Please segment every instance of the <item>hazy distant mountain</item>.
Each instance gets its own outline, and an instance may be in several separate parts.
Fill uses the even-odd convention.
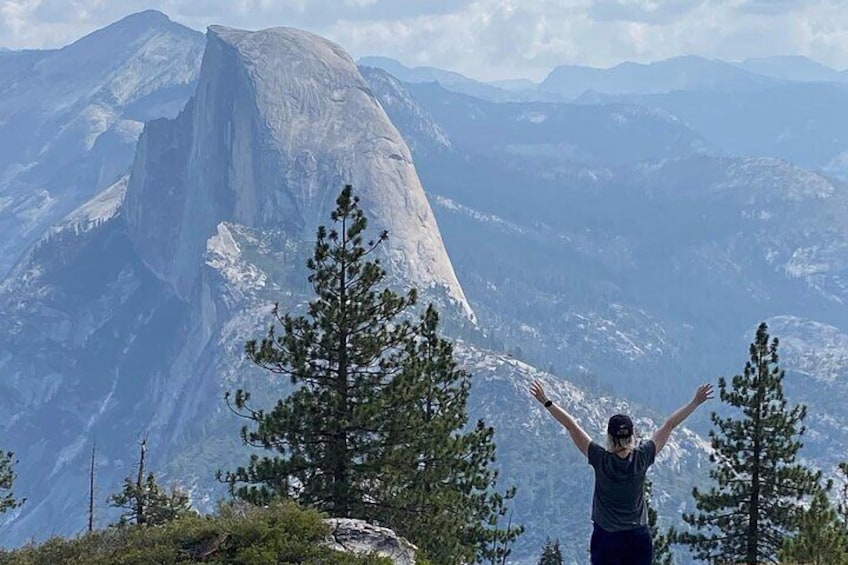
[[[761,75],[783,80],[806,82],[833,81],[840,82],[845,80],[845,75],[834,69],[804,56],[796,55],[792,56],[778,56],[748,59],[736,64],[741,68]]]
[[[484,84],[455,72],[427,66],[422,66],[411,68],[404,65],[395,59],[379,56],[368,56],[359,58],[357,64],[362,66],[380,68],[388,72],[404,82],[440,82],[449,84],[454,83],[466,83],[470,85],[481,85]]]
[[[427,66],[411,68],[404,65],[398,61],[387,57],[370,56],[361,58],[356,62],[361,66],[378,68],[383,69],[402,81],[411,83],[432,82],[437,82],[452,90],[469,94],[478,97],[486,99],[504,100],[509,99],[508,93],[496,87],[464,76],[455,72]]]
[[[713,146],[730,155],[779,157],[804,167],[829,170],[840,175],[848,171],[840,162],[844,162],[848,156],[848,85],[833,83],[788,83],[750,92],[725,92],[705,90],[681,91],[663,94],[636,96],[629,95],[619,96],[589,95],[581,97],[578,101],[591,105],[617,103],[637,104],[650,109],[661,110],[678,117],[684,123],[700,134]]]
[[[844,334],[848,324],[844,287],[848,271],[848,240],[841,217],[848,212],[847,191],[819,177],[775,161],[690,159],[618,171],[572,168],[553,175],[554,167],[469,157],[439,166],[421,163],[422,177],[433,192],[437,216],[459,276],[482,324],[521,357],[587,386],[598,383],[633,400],[670,410],[697,382],[740,372],[756,322],[788,314],[817,329],[829,324]],[[787,384],[791,398],[811,405],[810,434],[806,456],[828,468],[845,455],[833,446],[848,445],[848,413],[831,399],[842,397],[842,377],[820,385],[815,377],[820,368],[786,351],[783,360],[790,373]],[[805,338],[809,348],[823,359],[838,349],[814,335]],[[794,340],[796,327],[783,324],[773,330],[781,339]]]
[[[492,81],[488,84],[510,91],[529,91],[538,89],[539,84],[528,79],[508,79],[506,80]]]
[[[4,92],[11,87],[11,83],[17,80],[22,74],[31,69],[35,62],[48,56],[55,52],[55,50],[6,50],[0,52],[0,87]]]
[[[358,61],[359,66],[378,68],[387,72],[404,82],[411,83],[438,83],[449,90],[487,100],[498,102],[555,99],[559,97],[540,92],[532,82],[527,85],[521,86],[514,81],[509,83],[509,87],[474,80],[455,72],[428,66],[411,68],[404,65],[398,61],[387,57],[375,56],[361,57]]]
[[[557,93],[567,98],[574,98],[588,91],[594,91],[606,94],[647,94],[682,90],[751,91],[775,84],[778,80],[750,72],[727,62],[688,55],[645,64],[626,62],[607,69],[565,65],[554,68],[540,85],[540,90]]]
[[[455,147],[496,158],[501,152],[531,158],[542,157],[567,162],[606,166],[659,158],[676,157],[709,151],[708,145],[701,137],[672,115],[632,105],[615,105],[595,106],[534,102],[510,103],[494,103],[453,92],[432,83],[405,85],[407,89],[447,135]],[[389,110],[394,120],[404,123],[404,114],[395,115]]]
[[[692,152],[685,142],[675,146],[679,156],[647,157],[642,162],[620,161],[616,143],[627,138],[629,144],[648,143],[603,127],[605,112],[622,112],[612,106],[593,107],[592,121],[570,120],[577,130],[604,132],[611,151],[587,162],[566,151],[508,153],[494,149],[507,135],[492,134],[493,146],[477,140],[473,132],[485,127],[497,132],[514,105],[456,104],[457,94],[414,85],[408,86],[419,106],[414,115],[429,115],[451,137],[451,150],[423,155],[415,161],[432,198],[442,232],[461,281],[481,322],[498,346],[509,348],[522,358],[590,387],[596,386],[669,411],[697,382],[741,371],[748,344],[759,320],[774,320],[774,334],[789,342],[802,337],[805,347],[787,347],[783,360],[791,375],[786,383],[792,397],[816,408],[811,411],[807,456],[829,469],[840,457],[832,445],[848,445],[848,413],[831,400],[843,394],[839,379],[818,380],[812,359],[836,356],[843,340],[831,337],[848,329],[848,236],[843,219],[848,213],[848,187],[775,158],[720,157]],[[647,117],[637,129],[649,139],[659,139],[663,123]],[[535,143],[543,146],[550,132],[539,128]],[[521,142],[533,146],[532,130],[526,129]],[[404,124],[410,121],[390,113],[393,120]]]
[[[170,21],[164,14],[149,11],[130,16],[58,50],[11,51],[0,54],[0,275],[4,274],[21,251],[41,236],[45,229],[127,172],[144,121],[164,116],[174,116],[185,103],[194,85],[202,51],[202,35]]]
[[[419,103],[400,80],[388,72],[378,68],[365,66],[359,66],[360,71],[371,87],[378,96],[381,104],[391,118],[396,127],[403,131],[407,142],[417,155],[436,154],[450,151],[452,143],[447,133]]]

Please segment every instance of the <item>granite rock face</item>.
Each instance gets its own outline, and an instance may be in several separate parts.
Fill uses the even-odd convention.
[[[361,520],[347,519],[329,519],[325,521],[331,526],[332,530],[326,542],[330,548],[358,555],[376,554],[388,558],[396,565],[415,565],[417,548],[406,540],[398,536],[390,529],[373,525]]]
[[[455,275],[405,142],[380,106],[352,59],[336,44],[301,30],[278,28],[251,33],[213,25],[210,30],[195,97],[176,120],[150,123],[141,138],[127,193],[126,217],[130,235],[144,261],[160,278],[169,282],[180,297],[187,297],[196,282],[206,243],[222,220],[257,229],[282,229],[292,236],[310,238],[319,223],[325,223],[338,192],[345,183],[354,185],[372,224],[391,233],[388,249],[389,270],[424,287],[441,287],[469,316],[473,315]]]

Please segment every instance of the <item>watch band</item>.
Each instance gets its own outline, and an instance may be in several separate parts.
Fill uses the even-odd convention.
[[[549,408],[553,404],[552,400],[548,399],[544,404],[544,407],[547,408]]]

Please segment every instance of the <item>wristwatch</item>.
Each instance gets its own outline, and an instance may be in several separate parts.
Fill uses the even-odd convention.
[[[547,408],[549,408],[553,404],[552,400],[548,399],[544,404],[544,407]]]

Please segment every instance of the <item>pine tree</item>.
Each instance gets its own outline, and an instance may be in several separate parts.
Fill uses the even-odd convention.
[[[385,398],[388,402],[381,411],[391,426],[387,430],[385,445],[388,473],[380,488],[389,503],[382,514],[381,521],[392,525],[403,535],[415,541],[429,559],[437,563],[480,560],[502,560],[509,552],[509,546],[524,530],[520,527],[501,527],[500,523],[507,512],[506,502],[515,496],[514,487],[502,495],[495,490],[499,474],[489,466],[495,461],[494,430],[479,419],[471,430],[460,432],[468,422],[467,407],[471,383],[468,373],[459,369],[453,355],[453,344],[438,333],[439,315],[431,304],[415,328],[416,339],[408,341],[401,373],[390,384]]]
[[[658,521],[658,514],[653,504],[653,484],[650,478],[646,478],[645,483],[645,493],[647,505],[648,522],[648,526],[652,536],[654,552],[652,561],[653,565],[673,565],[673,559],[671,551],[671,543],[674,535],[673,531],[662,533],[659,528]]]
[[[559,538],[552,542],[548,537],[543,548],[541,557],[537,565],[563,565],[563,559],[560,547]]]
[[[126,477],[123,489],[109,498],[109,502],[111,506],[125,509],[116,525],[122,526],[130,524],[156,526],[175,520],[193,512],[189,499],[188,494],[178,487],[172,487],[169,491],[159,485],[153,473],[148,473],[141,485],[131,477]]]
[[[762,323],[749,350],[750,360],[746,363],[743,374],[734,376],[730,387],[723,376],[719,381],[720,399],[742,412],[723,418],[714,412],[710,417],[715,428],[709,432],[713,450],[710,477],[717,483],[707,491],[693,490],[697,511],[682,517],[695,530],[677,535],[675,541],[691,546],[697,558],[711,562],[756,564],[775,561],[781,549],[784,537],[796,532],[802,511],[801,500],[815,492],[820,476],[795,461],[802,444],[799,438],[804,432],[803,422],[807,408],[797,405],[789,408],[783,392],[784,371],[779,368],[778,339],[769,340],[767,325]]]
[[[16,499],[12,490],[16,476],[13,467],[17,462],[13,452],[4,452],[0,451],[0,514],[16,508],[22,505],[26,499]]]
[[[797,535],[786,539],[781,556],[781,561],[785,563],[815,565],[848,565],[848,531],[840,519],[839,514],[829,499],[828,494],[832,489],[832,482],[828,482],[826,486],[817,490],[813,496],[810,505],[801,516]]]
[[[245,425],[240,432],[244,443],[276,452],[278,456],[252,457],[248,465],[218,476],[228,483],[232,494],[255,504],[264,504],[276,497],[295,497],[301,502],[337,517],[362,517],[370,514],[372,478],[378,475],[377,442],[383,426],[380,411],[381,395],[394,375],[400,372],[400,355],[412,333],[412,324],[401,315],[417,301],[414,289],[402,296],[388,289],[377,290],[387,275],[377,259],[367,260],[388,237],[384,231],[376,241],[363,242],[367,221],[348,185],[337,200],[337,207],[330,217],[339,229],[319,228],[313,257],[308,261],[309,279],[316,296],[304,316],[281,315],[276,305],[273,313],[275,320],[266,337],[259,342],[252,340],[246,344],[246,355],[261,368],[289,377],[293,385],[300,385],[288,398],[280,399],[270,413],[250,407],[250,393],[238,389],[234,397],[235,411],[256,426],[252,431]]]
[[[140,454],[136,479],[126,477],[123,490],[109,497],[108,501],[112,507],[125,509],[116,525],[123,526],[128,524],[141,525],[160,525],[176,519],[192,512],[188,494],[174,486],[169,492],[158,484],[153,473],[148,473],[145,477],[145,459],[147,447],[146,438],[140,443]]]
[[[418,324],[410,314],[418,296],[414,288],[402,295],[384,287],[387,274],[374,254],[389,235],[384,231],[376,241],[364,242],[367,219],[348,185],[337,199],[332,228],[319,227],[313,257],[306,263],[315,296],[305,315],[281,314],[275,306],[273,324],[264,339],[246,343],[247,356],[260,367],[289,378],[296,389],[267,412],[251,406],[249,393],[240,389],[229,399],[235,412],[250,422],[240,430],[244,443],[271,451],[272,455],[252,456],[247,465],[219,475],[234,496],[261,505],[276,497],[290,497],[333,516],[358,518],[386,524],[434,553],[440,550],[455,552],[441,562],[455,562],[459,555],[482,557],[486,551],[501,552],[519,529],[498,526],[512,492],[502,495],[492,490],[497,474],[488,467],[494,459],[493,430],[480,422],[470,432],[459,431],[467,421],[465,410],[469,383],[466,375],[456,369],[449,344],[436,336],[438,317],[431,307]],[[429,347],[433,354],[418,360],[417,356]]]

